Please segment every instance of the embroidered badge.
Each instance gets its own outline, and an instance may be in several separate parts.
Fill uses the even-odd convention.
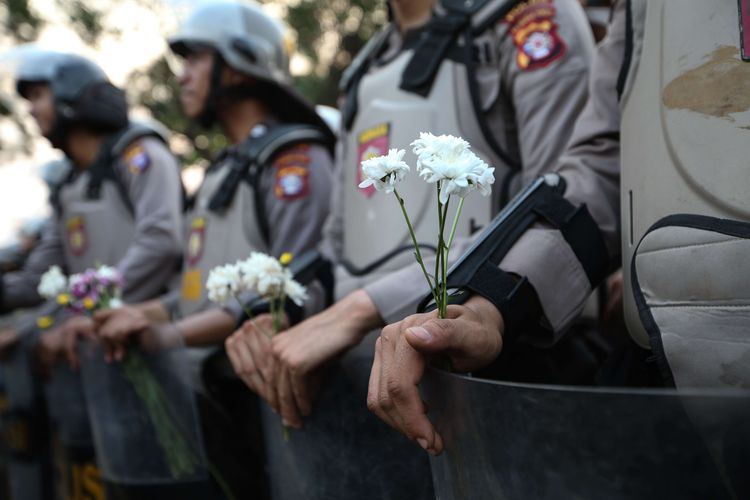
[[[202,217],[195,217],[191,222],[187,243],[187,250],[186,254],[188,267],[195,267],[200,261],[202,257],[205,241],[206,223],[206,219]]]
[[[276,180],[274,189],[275,195],[278,199],[291,200],[302,198],[308,194],[309,188],[309,168],[310,158],[308,152],[309,146],[305,145],[301,145],[295,147],[280,155],[274,162]]]
[[[523,71],[541,68],[546,66],[563,56],[567,47],[558,34],[558,27],[555,21],[556,10],[549,0],[529,0],[519,4],[507,14],[505,21],[509,26],[510,35],[517,49],[516,60],[517,66]]]
[[[74,256],[79,257],[85,253],[87,248],[87,238],[85,224],[84,220],[82,216],[73,216],[65,223],[69,249]]]
[[[127,149],[124,155],[125,162],[130,172],[135,175],[145,172],[151,166],[151,160],[148,154],[140,144],[134,144]]]
[[[357,190],[368,198],[372,196],[376,190],[374,186],[370,186],[363,188],[358,187],[363,180],[361,168],[361,163],[366,160],[387,154],[389,146],[390,126],[387,122],[368,129],[358,134],[358,161],[355,167],[357,172],[356,181]]]
[[[200,299],[202,286],[201,273],[201,269],[195,269],[190,271],[185,272],[182,277],[181,296],[183,300],[189,300],[194,301]]]

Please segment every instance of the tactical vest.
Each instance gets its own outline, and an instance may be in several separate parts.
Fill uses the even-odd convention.
[[[187,216],[187,236],[178,315],[183,317],[205,309],[209,305],[205,284],[209,273],[215,267],[247,258],[252,251],[270,253],[268,218],[265,213],[266,192],[273,187],[261,184],[262,170],[269,165],[275,154],[295,144],[308,143],[317,143],[332,147],[330,136],[314,126],[295,124],[274,126],[260,135],[250,137],[234,151],[225,153],[208,169]]]
[[[518,1],[498,0],[459,2],[442,0],[441,7],[446,11],[441,15],[435,14],[415,44],[406,43],[396,55],[385,61],[377,61],[395,27],[388,27],[360,53],[348,71],[342,85],[348,96],[343,115],[344,126],[342,173],[343,218],[344,226],[343,259],[354,274],[385,256],[397,255],[381,266],[368,279],[413,262],[410,238],[399,205],[393,195],[377,192],[372,188],[360,189],[362,160],[387,153],[390,148],[406,149],[404,160],[414,169],[417,163],[409,144],[423,132],[461,136],[470,143],[474,152],[495,169],[496,183],[492,197],[473,195],[466,198],[456,236],[467,236],[488,223],[503,203],[497,192],[507,192],[511,173],[520,170],[519,160],[510,157],[495,139],[484,118],[476,75],[475,38],[491,35],[489,27],[503,17]],[[404,199],[419,242],[434,247],[438,229],[436,188],[420,179],[414,170],[397,189]]]
[[[67,181],[60,186],[54,197],[61,223],[63,247],[69,273],[78,273],[97,265],[114,265],[124,256],[135,235],[135,223],[132,203],[123,182],[114,166],[129,145],[138,139],[151,136],[165,140],[161,133],[148,125],[132,123],[124,131],[106,139],[93,165],[77,176],[74,170]]]
[[[667,381],[682,386],[748,385],[750,381],[750,220],[750,173],[746,148],[750,126],[750,63],[743,51],[750,48],[741,37],[750,35],[750,4],[743,2],[738,16],[737,1],[634,0],[629,4],[628,39],[625,65],[620,80],[622,112],[622,230],[625,279],[625,303],[628,326],[638,344],[652,347]]]

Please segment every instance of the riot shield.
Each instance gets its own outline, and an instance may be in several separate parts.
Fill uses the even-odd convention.
[[[96,456],[80,373],[72,371],[66,363],[60,363],[52,369],[46,389],[55,465],[55,489],[58,498],[88,498],[103,500],[104,494],[100,471],[96,462]]]
[[[122,362],[106,363],[101,343],[91,340],[81,344],[82,377],[97,455],[108,498],[134,500],[142,498],[176,499],[183,500],[212,498],[194,396],[189,383],[187,352],[176,329],[169,327],[151,328],[140,336],[138,345],[131,346]]]
[[[36,317],[50,312],[47,308],[43,307],[20,317],[15,323],[19,338],[19,342],[3,362],[2,367],[5,385],[5,408],[0,419],[3,447],[7,455],[10,492],[12,500],[27,499],[31,500],[52,498],[52,472],[47,415],[41,381],[35,375],[32,368],[32,353],[40,332],[36,325]]]
[[[367,410],[366,401],[375,335],[371,334],[361,345],[347,354],[329,372],[310,416],[306,418],[302,429],[284,431],[279,417],[263,404],[262,419],[272,496],[273,500],[387,499],[412,500],[434,498],[426,454],[398,434]]]
[[[445,442],[445,453],[430,460],[437,499],[547,499],[592,498],[625,499],[750,498],[750,479],[745,468],[750,461],[750,392],[680,391],[661,389],[611,389],[521,384],[480,380],[429,369],[422,389],[433,419]]]

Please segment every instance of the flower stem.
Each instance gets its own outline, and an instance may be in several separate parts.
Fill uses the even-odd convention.
[[[405,207],[405,204],[403,199],[394,188],[394,194],[398,201],[407,224],[408,228],[415,250],[416,259],[419,264],[421,269],[430,289],[431,293],[436,301],[438,300],[437,289],[437,280],[434,286],[426,270],[418,242],[417,242],[415,233],[411,222]],[[435,278],[437,278],[436,274]]]
[[[442,207],[443,209],[441,220],[439,235],[439,248],[441,255],[441,265],[440,269],[441,273],[440,289],[439,292],[441,300],[439,304],[439,318],[445,318],[447,310],[447,264],[448,250],[444,236],[445,227],[447,220],[450,198],[450,196]]]
[[[246,305],[239,297],[239,294],[234,294],[235,298],[242,308],[248,318],[259,331],[268,338],[272,338],[272,335],[270,335],[255,321],[255,317],[250,309]]]
[[[451,231],[447,245],[447,251],[449,252],[452,246],[453,241],[456,233],[458,220],[460,216],[464,202],[464,198],[461,197],[459,203],[452,225]]]
[[[439,315],[440,315],[442,310],[441,303],[442,293],[440,293],[439,285],[440,281],[439,279],[441,266],[442,254],[442,248],[441,246],[442,238],[443,216],[442,205],[440,201],[441,186],[441,182],[436,183],[438,204],[437,206],[438,216],[438,241],[434,274],[435,286],[435,300]]]

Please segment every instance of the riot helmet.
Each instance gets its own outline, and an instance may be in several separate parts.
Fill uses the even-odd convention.
[[[281,23],[272,19],[257,3],[222,1],[205,4],[195,9],[183,23],[177,33],[168,40],[170,48],[174,53],[182,57],[188,57],[190,53],[208,48],[214,50],[214,60],[209,89],[199,118],[203,125],[210,126],[215,121],[219,101],[226,98],[253,98],[263,101],[282,121],[313,124],[327,130],[325,122],[319,117],[310,103],[292,88],[289,70],[290,45],[286,30]],[[250,84],[229,86],[221,83],[221,67],[222,63],[242,74],[252,77],[254,81]]]
[[[72,127],[84,127],[99,133],[115,132],[128,124],[127,103],[124,92],[110,83],[102,69],[91,61],[78,55],[48,51],[34,51],[22,60],[16,75],[16,89],[19,95],[29,100],[30,90],[34,84],[48,84],[54,104],[54,123],[46,136],[56,148],[64,148],[67,135]]]

